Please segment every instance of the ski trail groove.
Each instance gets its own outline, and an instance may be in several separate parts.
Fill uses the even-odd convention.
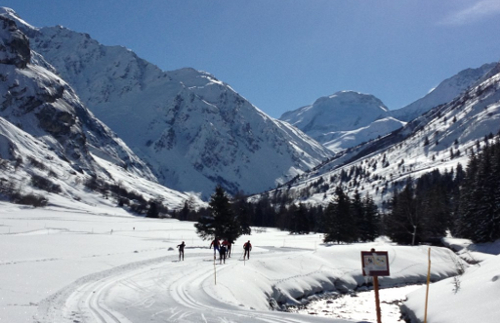
[[[317,318],[275,311],[262,311],[244,308],[233,304],[224,303],[209,292],[214,283],[213,266],[207,266],[205,254],[194,254],[185,262],[173,262],[164,257],[128,264],[82,278],[47,300],[45,307],[48,309],[40,323],[67,322],[82,323],[141,323],[145,321],[175,322],[182,323],[198,322],[217,323],[223,322],[234,323],[251,323],[255,322],[282,323],[327,322]],[[236,270],[242,263],[229,261],[222,265],[215,266],[218,274],[228,270]],[[273,256],[280,255],[282,251],[273,251]]]

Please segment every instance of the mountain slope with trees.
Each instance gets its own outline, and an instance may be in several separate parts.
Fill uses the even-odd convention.
[[[435,241],[444,235],[447,228],[467,238],[465,229],[473,219],[483,218],[492,231],[479,235],[476,229],[472,240],[496,237],[494,224],[495,206],[498,192],[486,178],[494,173],[493,161],[484,162],[482,171],[473,176],[482,185],[472,190],[469,178],[469,169],[475,169],[474,156],[484,151],[488,155],[495,155],[490,150],[500,131],[500,65],[497,65],[475,85],[449,103],[439,106],[410,122],[404,127],[386,136],[339,153],[328,161],[273,191],[252,197],[252,201],[269,199],[278,204],[302,203],[316,209],[320,205],[325,208],[332,204],[342,205],[338,199],[339,188],[349,197],[359,194],[373,199],[380,209],[385,230],[396,241],[409,244],[425,241]],[[482,210],[483,215],[468,215],[468,209]],[[471,159],[473,164],[467,167],[467,175],[464,175],[463,165],[467,165]]]

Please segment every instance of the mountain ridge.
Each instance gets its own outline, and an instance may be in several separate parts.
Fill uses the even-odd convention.
[[[25,25],[29,30],[31,46],[45,58],[76,91],[92,112],[115,132],[137,155],[147,163],[162,185],[181,191],[201,192],[207,199],[217,184],[221,184],[231,195],[241,191],[252,193],[270,189],[316,165],[331,155],[329,151],[313,140],[287,125],[266,115],[227,85],[208,73],[189,68],[166,72],[140,58],[134,53],[120,46],[105,46],[92,39],[88,34],[77,33],[62,27],[45,27],[37,29]]]
[[[2,98],[0,102],[0,140],[3,146],[0,151],[1,173],[0,193],[10,196],[18,194],[27,194],[31,191],[49,195],[49,199],[74,198],[76,190],[85,190],[87,183],[94,182],[105,187],[121,188],[122,192],[140,189],[142,194],[134,194],[148,200],[158,198],[160,192],[170,199],[165,204],[176,208],[181,207],[184,200],[190,199],[190,195],[180,193],[160,186],[148,166],[130,150],[130,148],[84,106],[72,88],[61,78],[43,66],[35,65],[42,57],[30,49],[28,40],[12,20],[4,15],[0,15],[0,39],[2,43],[0,50],[0,73]],[[108,203],[105,196],[98,198],[89,194],[89,201],[81,202],[98,201]],[[192,197],[194,204],[202,204],[196,197]]]

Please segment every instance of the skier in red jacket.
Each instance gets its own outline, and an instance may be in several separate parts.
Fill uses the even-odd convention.
[[[216,259],[216,252],[219,251],[220,253],[220,244],[219,239],[215,238],[211,243],[210,245],[210,249],[211,249],[213,245],[214,251],[214,259]]]
[[[252,246],[250,242],[250,240],[247,240],[249,241],[245,243],[243,247],[245,251],[244,253],[244,257],[243,258],[247,257],[247,259],[249,259],[250,253],[251,249],[252,251]]]

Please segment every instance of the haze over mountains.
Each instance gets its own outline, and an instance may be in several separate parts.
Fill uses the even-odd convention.
[[[102,178],[109,184],[123,184],[128,175],[134,177],[125,185],[131,189],[134,184],[150,198],[158,197],[152,192],[168,190],[174,207],[180,206],[190,195],[173,191],[194,192],[206,200],[219,183],[232,195],[240,191],[251,194],[269,190],[288,182],[288,188],[296,184],[296,196],[314,203],[321,203],[330,192],[328,187],[321,192],[303,191],[322,174],[330,188],[338,184],[335,174],[349,165],[360,165],[378,175],[350,185],[367,194],[372,194],[387,181],[443,166],[453,167],[459,159],[443,156],[452,147],[463,153],[486,134],[498,132],[497,107],[497,74],[488,71],[497,65],[488,64],[476,69],[468,69],[444,81],[425,97],[400,110],[388,110],[380,100],[371,95],[348,91],[342,91],[319,99],[311,105],[286,113],[278,120],[271,118],[213,75],[188,68],[166,72],[140,58],[131,51],[119,46],[103,46],[86,34],[75,32],[59,26],[36,28],[21,19],[11,9],[3,8],[0,12],[3,24],[0,72],[5,80],[2,86],[2,146],[0,154],[7,171],[2,171],[5,181],[11,181],[35,175],[27,160],[31,158],[57,160],[58,172],[72,174],[75,183],[85,181],[90,176]],[[16,179],[11,174],[16,161],[24,166],[16,169]],[[424,138],[440,143],[423,147]],[[29,155],[29,146],[37,146],[37,154]],[[465,94],[448,103],[467,89]]]

